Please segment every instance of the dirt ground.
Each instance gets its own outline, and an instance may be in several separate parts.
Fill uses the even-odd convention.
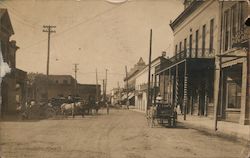
[[[245,157],[247,147],[240,143],[204,133],[191,129],[186,128],[182,124],[175,128],[163,128],[161,127],[149,128],[146,120],[143,114],[127,110],[111,110],[110,115],[106,115],[104,110],[97,116],[88,116],[84,118],[80,117],[54,120],[30,121],[4,121],[0,122],[0,155],[5,158],[170,158],[168,157],[176,158],[180,157],[187,158],[191,157],[206,158],[214,157],[217,158],[224,158]]]

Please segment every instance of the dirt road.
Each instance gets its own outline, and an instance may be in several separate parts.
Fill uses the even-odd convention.
[[[1,155],[5,158],[156,158],[181,157],[185,158],[192,157],[217,157],[215,158],[223,157],[227,158],[234,157],[244,157],[246,147],[239,143],[205,134],[198,131],[180,126],[177,128],[149,128],[143,114],[127,110],[111,110],[110,115],[104,115],[104,110],[102,115],[83,118],[80,117],[57,120],[48,120],[23,122],[17,121],[6,121],[0,122],[1,132],[0,130],[1,138],[0,143]]]

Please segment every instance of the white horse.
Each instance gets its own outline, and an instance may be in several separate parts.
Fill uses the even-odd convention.
[[[77,102],[75,103],[63,103],[61,106],[61,113],[65,116],[69,114],[70,114],[74,117],[75,115],[80,114],[81,114],[83,118],[84,116],[85,111],[84,106],[85,104],[82,102]]]

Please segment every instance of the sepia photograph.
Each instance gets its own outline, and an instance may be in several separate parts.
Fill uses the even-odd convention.
[[[0,0],[0,158],[250,158],[250,0]]]

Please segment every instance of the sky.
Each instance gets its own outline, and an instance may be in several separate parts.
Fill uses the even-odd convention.
[[[79,64],[78,67],[77,79],[79,83],[96,84],[96,76],[95,71],[98,70],[98,81],[100,85],[105,77],[105,69],[108,69],[108,79],[107,90],[117,87],[118,83],[123,86],[123,79],[125,76],[125,64],[130,70],[137,62],[141,56],[147,64],[148,63],[149,43],[149,37],[150,29],[153,29],[153,36],[152,57],[155,58],[161,55],[161,51],[166,51],[168,56],[172,56],[173,48],[173,34],[169,25],[170,21],[175,19],[183,10],[183,6],[180,0],[129,0],[124,3],[111,3],[106,0],[0,0],[0,7],[7,8],[11,19],[15,34],[10,39],[15,40],[20,48],[17,52],[16,63],[17,61],[17,67],[28,72],[33,72],[46,73],[46,67],[48,38],[48,34],[43,31],[43,25],[54,25],[56,33],[51,33],[50,64],[50,74],[61,74],[74,76],[73,65],[75,63]]]

